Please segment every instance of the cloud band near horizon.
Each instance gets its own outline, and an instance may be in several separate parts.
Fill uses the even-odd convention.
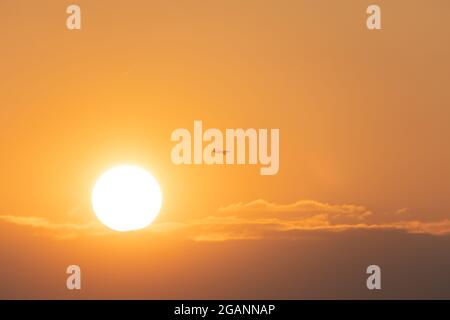
[[[248,203],[240,202],[218,208],[216,214],[207,216],[203,218],[176,222],[161,222],[152,224],[148,229],[154,234],[166,234],[179,236],[196,241],[256,240],[270,238],[294,238],[303,231],[344,232],[350,230],[396,230],[414,234],[426,234],[434,236],[444,236],[450,234],[450,220],[446,219],[437,221],[425,221],[405,219],[405,208],[387,215],[377,215],[363,206],[348,204],[331,204],[310,200],[301,200],[287,204],[279,204],[260,199]],[[0,222],[26,227],[30,227],[49,231],[58,238],[71,238],[83,235],[101,235],[113,233],[96,221],[83,224],[69,223],[54,223],[43,217],[0,215]],[[379,220],[368,222],[369,217],[373,220]]]

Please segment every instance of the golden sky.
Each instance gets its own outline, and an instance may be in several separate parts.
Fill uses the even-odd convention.
[[[425,259],[437,267],[450,265],[441,252],[450,245],[450,151],[448,140],[450,133],[450,60],[450,3],[445,0],[376,1],[382,8],[383,31],[368,31],[365,25],[369,0],[335,1],[284,0],[278,1],[146,1],[142,0],[76,1],[82,11],[82,31],[66,30],[66,7],[73,2],[6,0],[0,1],[0,254],[4,262],[0,274],[0,297],[90,297],[153,298],[370,297],[351,277],[351,270],[361,268],[363,284],[365,266],[376,260],[395,270],[386,275],[396,285],[386,288],[385,297],[450,295],[448,280],[439,293],[425,280],[412,292],[404,289],[401,267],[421,261],[421,267],[410,272],[423,277],[437,273],[423,265]],[[273,176],[260,176],[258,166],[175,166],[170,160],[171,132],[178,128],[192,129],[194,120],[202,120],[205,128],[280,128],[280,172]],[[129,234],[112,233],[97,222],[91,208],[91,192],[96,179],[109,167],[127,162],[148,169],[160,183],[164,200],[158,219],[149,229]],[[75,294],[64,290],[65,265],[79,263],[86,277],[86,290]],[[413,244],[421,251],[400,261],[399,255]],[[337,277],[323,266],[335,263],[342,270]],[[384,253],[387,241],[398,243]],[[29,282],[42,289],[27,289]],[[243,292],[237,284],[248,284]],[[363,251],[355,243],[372,250]]]

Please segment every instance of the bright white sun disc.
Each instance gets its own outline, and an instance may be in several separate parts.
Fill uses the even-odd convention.
[[[152,223],[157,216],[160,210],[162,202],[162,194],[158,183],[154,177],[147,171],[138,167],[132,166],[118,166],[107,171],[97,180],[92,193],[92,204],[94,212],[99,220],[110,229],[117,231],[129,231],[143,229]]]

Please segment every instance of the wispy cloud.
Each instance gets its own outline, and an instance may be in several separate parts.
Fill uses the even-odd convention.
[[[217,210],[220,212],[269,212],[307,214],[320,213],[324,212],[339,215],[351,216],[360,218],[365,217],[371,214],[371,212],[363,206],[361,206],[350,204],[334,205],[311,200],[302,200],[287,204],[279,204],[267,201],[263,199],[258,199],[247,203],[240,202],[221,207]]]
[[[66,239],[76,237],[82,234],[100,235],[105,233],[105,229],[97,222],[93,221],[88,223],[81,224],[73,223],[59,223],[53,222],[43,217],[27,216],[5,215],[0,215],[0,222],[10,223],[19,226],[28,227],[38,229],[44,229],[52,232],[50,233],[58,238],[62,238]]]
[[[416,234],[420,233],[438,236],[450,234],[450,220],[446,220],[428,222],[407,219],[407,209],[402,208],[391,213],[376,215],[364,206],[351,204],[332,204],[311,200],[301,200],[286,204],[279,204],[262,199],[258,199],[247,203],[239,202],[220,207],[217,215],[198,220],[191,223],[192,229],[191,237],[196,240],[256,239],[271,237],[294,237],[302,231],[317,231],[340,232],[357,229],[378,230],[397,230]]]
[[[429,222],[407,219],[406,209],[401,209],[386,215],[376,215],[363,206],[348,204],[331,204],[310,200],[303,200],[285,204],[279,204],[260,199],[246,203],[240,202],[220,207],[215,214],[202,218],[176,222],[162,222],[153,224],[147,229],[156,234],[170,234],[198,241],[253,240],[268,238],[296,238],[303,231],[343,232],[349,230],[397,230],[409,233],[439,236],[450,234],[450,220],[433,221]],[[68,223],[54,223],[42,217],[27,217],[8,215],[0,215],[0,222],[8,223],[21,226],[50,230],[59,238],[68,238],[83,234],[92,235],[102,235],[110,232],[98,222],[82,224]]]

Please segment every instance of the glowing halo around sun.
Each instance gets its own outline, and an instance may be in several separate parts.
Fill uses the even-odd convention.
[[[152,223],[159,213],[162,203],[162,194],[158,182],[150,173],[143,169],[135,166],[123,165],[111,169],[105,172],[96,182],[92,194],[92,204],[94,212],[97,217],[104,225],[113,230],[118,231],[131,231],[145,228]]]

